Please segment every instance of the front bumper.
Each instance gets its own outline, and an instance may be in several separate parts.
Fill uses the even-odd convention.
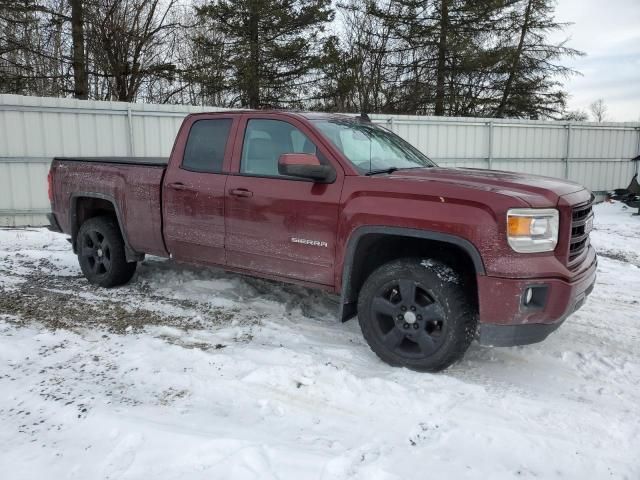
[[[507,347],[511,346],[526,345],[540,342],[547,338],[552,332],[562,325],[564,318],[555,323],[547,324],[498,325],[488,324],[481,324],[479,331],[479,343],[486,346]]]
[[[479,342],[484,345],[499,346],[510,346],[530,344],[542,341],[562,324],[567,317],[579,309],[593,289],[596,278],[597,258],[593,255],[591,265],[576,278],[569,281],[553,278],[519,279],[510,279],[491,277],[478,277],[478,285],[480,304]],[[529,287],[539,287],[545,290],[544,302],[527,306],[523,303],[523,294]]]

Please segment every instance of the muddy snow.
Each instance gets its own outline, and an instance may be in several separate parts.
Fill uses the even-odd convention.
[[[363,341],[357,322],[337,323],[337,299],[330,295],[288,285],[243,277],[213,269],[196,269],[155,258],[146,259],[129,286],[108,291],[91,286],[83,279],[65,236],[42,229],[0,230],[0,472],[3,479],[280,479],[539,478],[640,479],[640,219],[617,203],[596,206],[596,228],[592,237],[600,256],[597,286],[585,306],[542,344],[515,348],[486,348],[473,344],[463,361],[441,374],[420,374],[382,364]]]

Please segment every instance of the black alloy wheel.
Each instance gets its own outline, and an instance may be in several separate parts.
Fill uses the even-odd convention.
[[[102,233],[96,230],[86,230],[80,240],[80,248],[79,255],[85,258],[89,265],[94,275],[98,276],[108,274],[111,270],[112,265],[111,260],[111,248],[108,241]]]
[[[401,356],[412,358],[418,358],[432,354],[441,346],[446,330],[447,322],[442,305],[429,294],[426,287],[411,279],[400,279],[391,281],[379,288],[371,306],[374,317],[374,326],[378,331],[386,348]]]
[[[76,240],[78,258],[81,269],[85,277],[93,284],[108,288],[127,283],[135,273],[137,262],[127,262],[124,241],[115,218],[107,216],[92,217],[84,222],[79,231]]]
[[[470,294],[462,283],[461,276],[448,266],[435,260],[427,260],[409,257],[388,262],[371,273],[360,290],[358,301],[358,318],[364,336],[372,350],[389,365],[406,367],[413,370],[433,372],[443,370],[461,358],[475,336],[477,316]]]

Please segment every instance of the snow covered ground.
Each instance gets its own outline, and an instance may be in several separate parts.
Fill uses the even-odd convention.
[[[378,360],[363,341],[357,322],[336,323],[336,299],[326,294],[207,269],[195,269],[152,258],[142,263],[131,285],[110,291],[92,287],[83,279],[65,237],[42,229],[0,230],[0,473],[2,479],[310,479],[511,478],[640,479],[640,220],[618,204],[597,205],[593,241],[600,254],[598,285],[586,305],[543,343],[527,347],[494,349],[472,345],[464,360],[440,375],[423,374],[389,367]]]

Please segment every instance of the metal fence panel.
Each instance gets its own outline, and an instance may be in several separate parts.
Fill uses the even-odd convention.
[[[44,215],[49,209],[46,178],[51,159],[55,156],[168,156],[183,118],[189,113],[220,110],[212,107],[131,104],[116,102],[82,101],[66,99],[0,95],[0,225],[42,225],[46,221]],[[604,124],[547,122],[543,121],[385,115],[371,115],[373,121],[385,126],[400,135],[444,167],[490,168],[566,178],[579,182],[594,190],[606,190],[627,185],[635,166],[628,160],[640,153],[640,123],[608,123]]]
[[[580,160],[572,160],[569,164],[569,178],[577,182],[588,186],[594,191],[611,190],[615,188],[625,188],[629,183],[631,178],[635,171],[633,163],[625,159],[621,160],[609,159],[582,159]]]
[[[45,158],[34,160],[22,163],[16,162],[0,162],[0,226],[33,225],[42,225],[46,220],[45,214],[49,211],[49,203],[47,193],[47,175],[49,168],[50,160]]]
[[[561,159],[565,153],[565,131],[564,126],[542,126],[534,125],[530,126],[497,124],[494,128],[494,158],[521,160],[532,159]]]

